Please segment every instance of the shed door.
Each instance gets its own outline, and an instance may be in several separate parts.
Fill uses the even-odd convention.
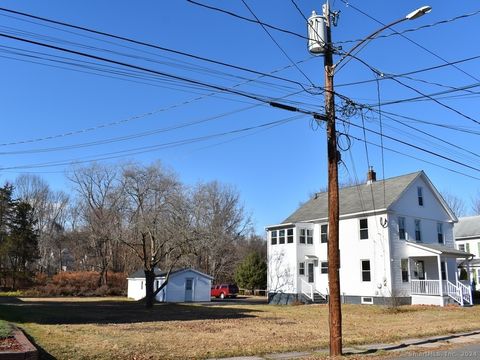
[[[191,302],[193,299],[193,278],[186,278],[185,283],[185,302]]]

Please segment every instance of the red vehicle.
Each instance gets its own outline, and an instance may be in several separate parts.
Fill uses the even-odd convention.
[[[211,296],[214,297],[223,299],[227,297],[229,297],[233,298],[237,296],[239,290],[236,284],[221,284],[219,285],[213,285],[211,288]]]

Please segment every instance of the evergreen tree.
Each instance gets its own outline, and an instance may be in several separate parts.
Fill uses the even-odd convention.
[[[236,269],[235,274],[235,279],[237,283],[240,287],[249,289],[253,292],[255,288],[265,289],[267,280],[267,265],[265,260],[261,256],[258,252],[252,252],[240,263]]]

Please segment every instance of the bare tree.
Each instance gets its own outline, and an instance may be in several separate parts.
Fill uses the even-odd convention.
[[[61,191],[52,191],[47,183],[40,176],[24,174],[17,177],[15,181],[15,191],[17,196],[23,201],[27,202],[33,208],[33,215],[36,220],[37,228],[39,235],[38,243],[39,251],[39,256],[38,265],[41,272],[55,272],[62,269],[62,254],[65,250],[62,241],[68,217],[69,198],[67,194]]]
[[[118,167],[98,164],[94,163],[88,166],[74,169],[70,179],[73,183],[78,195],[78,203],[76,209],[79,213],[84,226],[88,231],[89,244],[97,263],[96,266],[100,273],[99,280],[99,286],[107,285],[107,273],[112,260],[112,249],[118,240],[118,231],[121,226],[121,205],[122,197],[120,176]]]
[[[471,199],[472,209],[474,215],[480,215],[480,191],[478,191],[476,195]]]
[[[441,190],[441,195],[450,208],[455,214],[455,215],[459,217],[467,215],[466,214],[466,209],[465,202],[460,198],[454,194],[446,190],[442,191]],[[480,200],[478,205],[480,206],[480,202]]]
[[[236,190],[229,186],[214,182],[199,184],[193,190],[191,195],[192,213],[194,225],[197,236],[194,247],[195,266],[202,271],[214,277],[216,281],[233,281],[234,270],[239,260],[237,245],[251,230],[251,220],[245,213],[243,207],[240,203],[240,195]]]
[[[133,164],[124,167],[122,179],[123,184],[125,221],[129,229],[128,235],[123,238],[124,242],[136,255],[142,261],[146,280],[146,307],[151,309],[156,294],[168,283],[168,278],[171,270],[181,256],[188,252],[188,244],[190,237],[189,221],[187,204],[183,196],[183,188],[176,175],[162,167],[159,163],[148,166]],[[164,284],[154,291],[155,269],[158,265],[169,269]]]

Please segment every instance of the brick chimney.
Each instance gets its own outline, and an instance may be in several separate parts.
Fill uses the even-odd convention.
[[[370,166],[370,167],[367,174],[367,184],[371,184],[376,181],[376,173],[373,169],[373,166]]]

